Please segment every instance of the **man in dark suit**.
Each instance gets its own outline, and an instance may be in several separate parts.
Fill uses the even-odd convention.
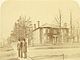
[[[19,58],[20,56],[20,43],[21,45],[20,40],[19,38],[17,45],[18,55]]]
[[[23,39],[23,45],[22,49],[24,57],[25,58],[27,58],[27,43],[25,39]]]

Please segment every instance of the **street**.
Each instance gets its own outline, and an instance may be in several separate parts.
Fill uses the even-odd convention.
[[[65,60],[80,60],[80,48],[67,48],[63,49],[65,48],[59,49],[37,49],[33,47],[29,47],[31,48],[28,48],[28,54],[27,52],[28,58],[29,59],[19,59],[22,60],[63,60],[63,57],[64,59]],[[5,48],[0,48],[0,57],[1,59],[0,60],[19,60],[17,57],[17,50],[12,49],[14,48],[9,48],[7,47]],[[74,53],[73,51],[74,49]],[[64,57],[63,56],[64,53]],[[16,49],[16,48],[15,47],[15,49]]]

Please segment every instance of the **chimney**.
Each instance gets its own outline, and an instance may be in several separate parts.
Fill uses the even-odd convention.
[[[34,29],[36,29],[36,24],[34,24]]]
[[[40,26],[40,21],[36,21],[38,22],[38,29]]]

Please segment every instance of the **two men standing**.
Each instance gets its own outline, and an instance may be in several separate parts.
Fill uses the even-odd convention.
[[[18,55],[19,58],[27,58],[27,43],[25,39],[20,40],[19,38],[17,45]]]

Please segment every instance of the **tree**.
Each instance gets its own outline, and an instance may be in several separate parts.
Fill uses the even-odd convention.
[[[62,38],[61,31],[62,19],[62,17],[60,9],[59,10],[59,16],[55,17],[56,22],[58,23],[59,31],[59,42],[61,42]]]
[[[28,38],[28,36],[31,31],[30,29],[32,28],[32,22],[30,20],[30,16],[27,20],[26,17],[22,17],[20,16],[18,20],[17,21],[16,23],[15,21],[15,25],[12,32],[10,36],[15,38],[13,39],[16,40],[23,38]]]

